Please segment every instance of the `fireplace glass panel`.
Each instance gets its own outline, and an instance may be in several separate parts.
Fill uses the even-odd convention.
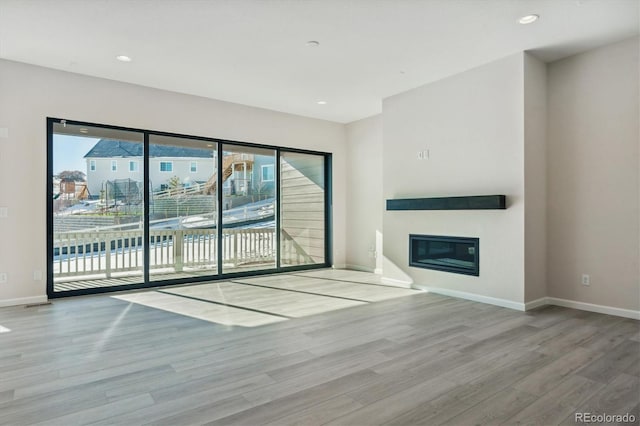
[[[419,235],[410,235],[409,260],[410,266],[478,276],[479,276],[479,239],[458,237]]]

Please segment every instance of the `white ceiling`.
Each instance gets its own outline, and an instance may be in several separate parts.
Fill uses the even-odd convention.
[[[594,47],[633,36],[639,32],[639,0],[208,0],[0,0],[0,57],[47,67],[345,123],[379,113],[383,98],[523,50],[532,50],[545,61],[551,61]],[[540,20],[532,25],[519,25],[516,19],[530,13],[540,14]],[[114,59],[121,54],[132,56],[133,61],[125,64]],[[320,41],[319,48],[306,47],[308,40]],[[327,100],[327,105],[317,105],[317,100]]]

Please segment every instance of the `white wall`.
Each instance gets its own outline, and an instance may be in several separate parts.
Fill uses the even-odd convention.
[[[549,296],[582,302],[640,311],[640,281],[639,138],[639,94],[638,37],[582,53],[548,65],[549,102],[548,107],[548,260]],[[581,284],[581,274],[590,274],[591,284],[588,288]]]
[[[9,207],[9,217],[0,221],[0,272],[8,272],[8,283],[0,285],[0,305],[41,300],[46,293],[45,281],[34,280],[34,271],[46,271],[46,117],[52,117],[138,128],[333,152],[333,186],[334,263],[342,266],[345,262],[345,254],[346,188],[341,183],[346,181],[346,146],[345,127],[340,124],[203,98],[169,92],[7,61],[0,59],[0,128],[8,128],[8,137],[0,137],[0,206]]]
[[[531,302],[547,296],[547,267],[546,263],[547,241],[547,223],[546,219],[547,197],[546,161],[547,127],[547,69],[544,63],[529,54],[524,54],[524,139],[525,215],[525,302]]]
[[[374,272],[382,272],[382,215],[384,203],[382,195],[383,178],[382,161],[382,118],[380,114],[372,117],[364,119],[346,125],[348,162],[347,177],[347,263],[350,268]]]
[[[383,100],[383,195],[385,199],[475,195],[507,194],[508,210],[438,211],[385,211],[383,216],[384,232],[384,256],[412,278],[416,287],[429,287],[473,294],[518,305],[524,303],[524,121],[523,54],[520,53]],[[408,267],[408,237],[409,233],[480,237],[480,276],[476,277]],[[417,160],[417,152],[427,149],[431,152],[428,160]]]

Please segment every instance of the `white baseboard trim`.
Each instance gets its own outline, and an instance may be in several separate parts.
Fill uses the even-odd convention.
[[[381,282],[387,285],[405,288],[412,288],[412,283],[408,281],[400,280],[391,278],[383,277],[382,276],[381,281]]]
[[[365,272],[374,273],[374,269],[370,267],[360,265],[346,264],[345,267],[345,269],[347,269]]]
[[[576,309],[622,317],[633,319],[640,320],[640,311],[613,307],[570,300],[552,297],[547,297],[547,304],[554,305]]]
[[[549,305],[549,302],[547,297],[544,297],[528,302],[525,303],[525,309],[523,310],[527,311],[543,306]]]
[[[334,269],[346,269],[347,267],[347,265],[345,264],[333,264],[332,267]]]
[[[569,300],[551,297],[544,297],[525,303],[516,302],[508,300],[459,291],[441,288],[418,286],[413,287],[422,289],[432,293],[499,306],[520,311],[528,311],[542,306],[553,305],[593,312],[640,320],[640,311],[619,308]]]
[[[20,298],[8,299],[0,300],[0,307],[4,307],[24,305],[33,304],[39,304],[48,302],[47,296],[36,296]]]
[[[497,298],[459,291],[441,288],[417,286],[414,287],[425,290],[428,292],[453,297],[459,298],[467,300],[489,304],[512,309],[522,311],[526,310],[524,303],[516,302],[505,299]]]

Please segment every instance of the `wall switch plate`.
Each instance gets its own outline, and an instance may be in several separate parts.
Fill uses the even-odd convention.
[[[582,277],[582,285],[586,286],[590,286],[590,275],[586,274],[583,274]]]
[[[0,218],[7,218],[8,216],[8,207],[0,207]]]
[[[3,272],[4,273],[0,273],[0,284],[2,284],[7,283],[8,279],[8,274]]]
[[[41,281],[43,277],[42,272],[41,270],[34,270],[33,275],[33,280],[36,281]]]

